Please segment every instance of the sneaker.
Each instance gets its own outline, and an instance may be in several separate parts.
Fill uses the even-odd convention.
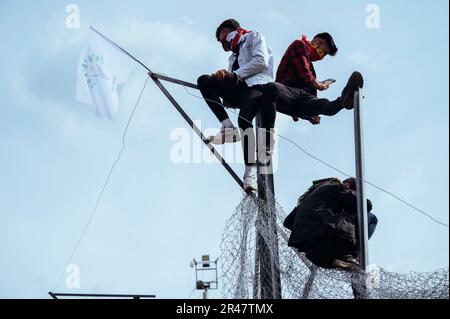
[[[335,268],[347,271],[355,271],[359,270],[359,266],[358,266],[351,262],[343,261],[338,259],[334,259],[332,263],[332,267]]]
[[[257,179],[254,173],[249,173],[244,176],[244,191],[246,192],[250,192],[257,191]]]
[[[354,94],[358,89],[363,88],[364,84],[364,80],[362,74],[359,72],[355,71],[350,77],[347,85],[344,89],[341,96],[342,103],[345,108],[350,110],[354,108]]]
[[[274,150],[273,148],[266,148],[265,153],[266,151],[266,155],[270,157],[271,156],[273,156],[275,151]]]
[[[270,135],[271,136],[266,138],[270,138],[270,142],[269,140],[267,144],[266,141],[263,141],[263,143],[259,145],[258,150],[259,156],[263,156],[270,157],[274,155],[275,151],[274,152],[275,147],[275,143],[274,134],[275,133],[271,132]]]
[[[260,147],[257,152],[258,152],[258,158],[260,163],[265,164],[269,161],[270,161],[270,156],[271,158],[274,154],[275,153],[273,148],[266,147],[264,146],[265,147]]]
[[[269,157],[274,155],[275,151],[275,140],[273,134],[271,134],[270,139],[270,146],[266,146],[265,149],[266,155],[269,156]]]
[[[222,145],[226,143],[235,143],[240,141],[241,140],[238,128],[222,128],[220,132],[214,136],[212,136],[208,137],[208,141],[213,144],[218,145]]]

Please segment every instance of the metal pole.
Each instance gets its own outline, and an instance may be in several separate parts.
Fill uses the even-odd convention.
[[[100,32],[94,28],[95,27],[90,26],[90,29],[96,33],[106,41],[116,47],[131,58],[132,59],[143,67],[149,72],[151,72],[151,70],[139,60],[131,54],[116,43],[115,42],[111,40]]]
[[[92,298],[130,298],[135,299],[152,298],[156,298],[156,295],[137,295],[115,294],[79,294],[63,293],[59,293],[49,292],[49,295],[54,299],[58,299],[58,297],[71,297]]]
[[[258,216],[263,226],[268,228],[267,233],[274,237],[270,238],[264,238],[258,232],[257,239],[256,255],[258,253],[259,265],[259,287],[261,290],[261,299],[282,299],[281,286],[281,282],[279,264],[278,237],[276,221],[276,215],[272,214],[269,216],[264,210]],[[258,184],[258,198],[264,202],[266,207],[272,208],[267,212],[273,212],[275,205],[275,196],[272,159],[267,163],[262,163],[258,151],[257,152]],[[259,113],[256,120],[256,144],[258,148],[264,144],[266,140],[266,131],[262,127],[262,123],[261,114]],[[269,244],[274,248],[271,252],[267,244]],[[265,241],[270,239],[269,243]]]
[[[184,81],[163,75],[156,73],[152,73],[149,75],[153,78],[156,78],[164,81],[169,82],[194,89],[199,89],[198,86],[192,83]]]
[[[52,292],[47,293],[54,299],[57,300],[58,299],[57,296]]]
[[[364,151],[363,134],[362,111],[361,103],[362,99],[362,91],[360,90],[355,93],[354,99],[355,121],[355,129],[356,173],[357,195],[358,221],[359,236],[358,240],[359,250],[359,260],[361,268],[365,273],[369,262],[368,247],[368,226],[367,203],[364,184]]]
[[[308,299],[310,294],[313,287],[314,282],[317,272],[317,268],[313,268],[315,269],[310,270],[310,274],[308,278],[307,282],[305,285],[301,299]]]

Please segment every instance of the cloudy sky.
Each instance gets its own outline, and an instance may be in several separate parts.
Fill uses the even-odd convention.
[[[0,298],[45,298],[56,282],[89,217],[107,174],[121,146],[123,133],[134,104],[146,78],[145,70],[137,67],[122,92],[119,112],[113,121],[96,118],[92,107],[75,101],[76,76],[79,54],[91,24],[131,51],[155,71],[195,83],[200,74],[209,74],[227,65],[227,56],[213,37],[218,24],[229,17],[237,18],[246,29],[262,31],[272,48],[277,64],[288,45],[302,34],[312,35],[326,30],[333,35],[340,49],[338,56],[315,64],[320,79],[335,78],[337,83],[321,96],[337,98],[352,70],[360,70],[366,77],[364,109],[367,180],[385,188],[446,223],[449,211],[448,32],[448,1],[305,1],[245,1],[238,5],[207,1],[74,1],[80,11],[80,28],[71,29],[66,26],[68,1],[4,1],[0,2],[1,67],[0,168]],[[243,195],[219,164],[208,164],[208,157],[200,164],[180,164],[171,159],[174,130],[187,130],[188,126],[153,84],[149,83],[129,131],[126,150],[112,177],[96,214],[72,260],[81,270],[81,287],[70,292],[155,294],[161,298],[187,298],[192,290],[195,278],[189,262],[205,253],[217,258],[224,225]],[[370,262],[393,271],[430,271],[448,266],[448,228],[440,226],[379,190],[368,187],[367,192],[381,223],[370,245]],[[343,112],[332,118],[324,118],[320,126],[313,127],[307,123],[295,123],[280,114],[277,124],[280,134],[292,139],[316,156],[346,172],[354,172],[353,117],[351,112]],[[298,196],[316,179],[342,175],[315,161],[284,141],[279,141],[276,187],[277,199],[287,212],[292,209]],[[218,123],[202,101],[177,86],[167,85],[188,113],[207,130],[218,128]],[[381,12],[379,29],[367,26],[367,5],[376,4]],[[54,290],[68,291],[63,277]],[[243,168],[239,160],[231,165],[241,175]],[[199,142],[190,134],[192,148]]]

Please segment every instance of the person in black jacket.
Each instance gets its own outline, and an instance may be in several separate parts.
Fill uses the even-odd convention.
[[[355,179],[349,179],[343,182],[333,178],[315,181],[312,187],[300,198],[297,206],[285,220],[284,226],[292,231],[288,245],[295,248],[300,252],[304,252],[307,258],[319,267],[330,268],[355,269],[358,265],[357,226],[357,203]],[[369,239],[373,236],[379,219],[371,213],[372,203],[368,199]]]

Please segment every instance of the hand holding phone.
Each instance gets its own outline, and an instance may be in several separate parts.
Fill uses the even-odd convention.
[[[320,83],[331,85],[337,81],[334,79],[328,79],[323,81]]]

